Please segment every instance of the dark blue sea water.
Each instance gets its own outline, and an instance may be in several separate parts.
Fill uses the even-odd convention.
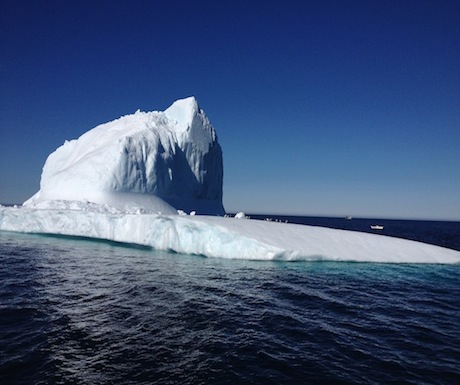
[[[427,265],[327,262],[280,262],[213,259],[158,251],[134,246],[79,239],[0,232],[0,384],[460,384],[460,265]],[[459,249],[460,222],[379,221],[385,232]],[[367,221],[318,218],[289,218],[291,222],[300,221],[334,227],[356,226],[367,232]]]

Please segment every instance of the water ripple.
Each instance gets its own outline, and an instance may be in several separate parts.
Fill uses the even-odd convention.
[[[121,247],[105,243],[44,237],[1,235],[0,284],[0,330],[3,343],[0,359],[1,383],[22,384],[143,384],[161,383],[202,384],[262,383],[267,384],[292,383],[377,384],[388,383],[426,384],[456,384],[459,377],[460,337],[460,272],[458,266],[422,266],[332,263],[294,263],[214,260],[137,248]]]

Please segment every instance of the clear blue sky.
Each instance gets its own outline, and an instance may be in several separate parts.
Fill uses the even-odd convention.
[[[97,125],[138,110],[163,110],[176,99],[195,95],[216,129],[224,152],[224,204],[228,211],[309,215],[447,219],[460,220],[460,2],[456,0],[270,1],[42,1],[2,0],[0,15],[0,203],[22,202],[38,190],[41,170],[47,155],[68,139],[73,139]]]

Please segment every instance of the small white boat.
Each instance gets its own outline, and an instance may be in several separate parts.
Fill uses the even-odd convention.
[[[374,230],[383,230],[384,228],[384,226],[380,225],[371,225],[370,228]]]

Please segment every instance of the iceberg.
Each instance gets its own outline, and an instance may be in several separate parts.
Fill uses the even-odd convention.
[[[305,260],[311,261],[322,260],[394,263],[460,263],[460,252],[432,245],[380,235],[302,225],[256,220],[251,219],[241,212],[234,217],[226,217],[222,201],[223,163],[221,149],[214,129],[195,98],[191,97],[177,101],[163,112],[138,112],[98,126],[74,140],[66,142],[49,156],[43,168],[39,191],[20,207],[0,207],[0,230],[7,231],[87,237],[147,246],[158,249],[217,258],[296,261]]]

